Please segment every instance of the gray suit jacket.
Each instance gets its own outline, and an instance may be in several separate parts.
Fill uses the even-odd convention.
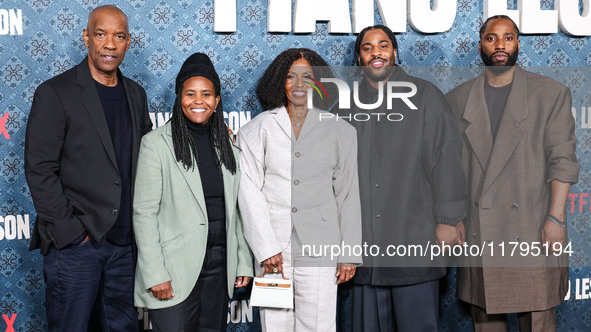
[[[293,228],[303,244],[318,245],[344,243],[352,246],[361,244],[361,218],[357,166],[357,146],[355,129],[344,121],[333,118],[320,119],[321,111],[310,108],[297,141],[293,134],[289,117],[286,110],[282,107],[261,114],[239,130],[242,174],[239,196],[239,200],[244,220],[244,233],[258,263],[284,250],[288,244]],[[340,262],[361,263],[361,258],[346,255],[338,258]]]
[[[170,122],[164,126],[144,136],[141,143],[135,187],[133,214],[134,231],[138,249],[138,261],[136,271],[134,296],[136,305],[156,309],[168,307],[178,304],[187,298],[194,286],[200,273],[206,251],[208,224],[205,201],[198,168],[188,171],[175,158]],[[242,233],[242,224],[237,204],[237,196],[240,174],[239,168],[234,176],[222,165],[226,214],[227,254],[227,273],[228,295],[232,296],[236,276],[252,276],[252,257]],[[171,280],[175,297],[167,301],[160,301],[152,295],[149,288]],[[238,157],[238,149],[233,147],[235,156]]]
[[[576,138],[574,134],[575,123],[571,113],[571,94],[568,88],[550,78],[530,73],[516,66],[511,90],[504,111],[495,141],[493,142],[487,106],[484,94],[484,75],[465,83],[448,93],[447,97],[463,137],[462,164],[467,175],[470,210],[467,220],[467,241],[473,244],[494,241],[495,247],[501,242],[541,242],[541,229],[550,204],[550,181],[557,180],[567,183],[575,183],[578,178],[579,165],[575,154]],[[460,299],[484,308],[490,313],[522,312],[547,309],[558,305],[564,297],[568,287],[568,257],[550,257],[544,263],[547,267],[531,267],[540,262],[532,260],[523,261],[530,267],[511,267],[516,261],[506,260],[508,253],[502,258],[498,250],[496,257],[482,257],[483,268],[459,268],[458,273],[458,295]]]

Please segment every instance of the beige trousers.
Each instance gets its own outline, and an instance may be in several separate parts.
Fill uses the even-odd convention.
[[[284,262],[283,269],[285,277],[293,280],[294,290],[294,309],[260,308],[260,318],[263,332],[336,332],[336,308],[337,300],[336,267],[321,267],[299,266],[293,262],[291,241],[295,239],[293,235],[287,247],[282,253]],[[255,267],[257,276],[261,276],[264,270],[261,264]]]

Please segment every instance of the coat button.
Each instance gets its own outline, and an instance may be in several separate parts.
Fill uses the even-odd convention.
[[[116,215],[118,213],[118,209],[113,209],[111,213],[113,214],[111,215]]]
[[[294,207],[290,210],[294,213],[298,212],[297,211],[297,208]]]
[[[474,202],[474,207],[478,208],[479,207],[479,203],[478,202]]]
[[[515,203],[512,205],[512,209],[514,210],[517,210],[519,207],[517,203]]]
[[[378,188],[381,186],[379,184],[375,184],[375,187]]]
[[[300,184],[300,182],[297,178],[295,181],[294,179],[294,184],[296,185]]]
[[[473,240],[474,239],[477,239],[477,234],[475,231],[472,235]]]
[[[378,214],[376,216],[377,219],[381,218],[381,216],[382,215]]]
[[[295,156],[299,158],[301,155],[301,153],[299,152],[295,152]]]
[[[120,187],[121,183],[118,181],[114,181],[114,183],[113,183],[115,187]]]
[[[520,242],[520,237],[518,236],[516,237],[515,238],[514,240],[517,242]]]

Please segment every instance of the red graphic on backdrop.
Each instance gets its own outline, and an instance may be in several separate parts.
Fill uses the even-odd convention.
[[[15,332],[13,325],[16,319],[17,315],[16,313],[13,313],[9,320],[8,315],[4,314],[2,316],[4,320],[6,323],[7,327],[5,331],[6,332]]]
[[[4,114],[0,119],[0,134],[3,134],[6,139],[10,139],[10,137],[6,127],[6,123],[9,115],[9,113],[4,113]]]

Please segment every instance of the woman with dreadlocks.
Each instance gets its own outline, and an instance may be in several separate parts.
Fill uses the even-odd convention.
[[[246,287],[252,275],[252,257],[244,238],[237,203],[237,194],[239,182],[238,150],[231,141],[224,122],[219,78],[211,61],[205,54],[195,53],[185,61],[176,79],[176,97],[171,120],[164,126],[144,136],[141,143],[135,186],[133,224],[138,250],[138,259],[135,280],[135,306],[148,307],[154,331],[225,331],[226,327],[228,296],[232,296],[234,287]]]
[[[331,72],[324,60],[311,49],[287,49],[273,61],[259,80],[256,92],[262,106],[267,110],[239,130],[242,174],[239,195],[239,201],[244,223],[244,233],[256,259],[256,273],[282,273],[294,283],[294,309],[260,308],[262,331],[336,331],[337,284],[348,281],[355,273],[356,266],[362,259],[345,250],[333,257],[325,251],[320,254],[318,249],[342,244],[353,247],[361,244],[361,221],[357,166],[357,139],[354,127],[319,108],[328,108],[327,96],[317,97],[324,89],[319,81],[324,77],[330,77]],[[309,107],[309,94],[318,89],[312,98],[314,107]]]

